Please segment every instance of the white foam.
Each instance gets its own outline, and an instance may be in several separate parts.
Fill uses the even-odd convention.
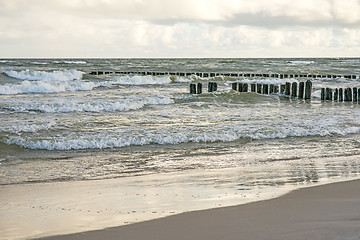
[[[192,80],[188,78],[182,77],[176,77],[176,80],[175,78],[174,82],[181,83],[187,83],[192,82]]]
[[[87,82],[79,80],[69,81],[57,81],[59,82],[51,81],[30,81],[26,80],[18,84],[6,84],[0,86],[0,94],[3,95],[25,94],[28,93],[53,93],[64,92],[71,91],[69,92],[78,91],[88,91],[93,89],[98,86],[91,82]]]
[[[140,76],[134,75],[136,76],[123,76],[115,77],[111,83],[113,84],[132,85],[162,85],[171,83],[171,80],[169,76],[149,76],[151,75],[145,76]]]
[[[178,129],[163,129],[156,131],[141,132],[142,129],[129,130],[124,132],[123,130],[78,136],[71,136],[51,138],[40,140],[30,140],[20,137],[12,137],[6,140],[6,144],[16,144],[23,147],[31,149],[61,150],[82,149],[99,149],[121,147],[136,145],[162,144],[176,144],[193,142],[200,143],[223,142],[231,142],[240,139],[274,139],[290,137],[311,136],[325,136],[335,134],[344,135],[354,133],[360,133],[360,127],[350,127],[340,128],[324,126],[316,126],[310,129],[306,129],[306,127],[299,126],[297,127],[284,128],[281,130],[271,132],[263,131],[259,131],[262,129],[251,129],[247,132],[243,129],[236,129],[236,127],[232,129],[226,128],[216,131],[201,131],[189,128],[180,130]],[[140,132],[135,134],[134,132]]]
[[[46,65],[49,63],[43,62],[31,62],[31,64],[38,65]]]
[[[288,61],[286,62],[294,65],[303,64],[312,64],[316,62],[312,61],[305,61],[299,60],[295,60],[293,61]]]
[[[172,104],[174,101],[169,97],[160,95],[158,96],[138,97],[134,97],[124,98],[116,100],[110,101],[98,100],[92,101],[81,99],[74,100],[72,99],[56,99],[56,101],[37,102],[25,103],[18,103],[18,105],[13,106],[8,108],[8,109],[21,112],[26,111],[38,111],[48,113],[54,113],[81,112],[106,112],[127,111],[140,109],[146,106],[153,105],[163,105]]]
[[[98,84],[81,80],[84,73],[76,70],[52,71],[53,72],[37,71],[32,71],[28,70],[24,71],[16,71],[13,70],[5,72],[8,76],[22,80],[25,80],[20,83],[0,85],[0,94],[5,95],[19,94],[28,93],[53,93],[71,91],[87,91],[92,89],[98,86]]]
[[[53,72],[39,71],[26,70],[24,71],[18,71],[10,70],[12,71],[7,71],[5,72],[8,76],[22,80],[42,80],[53,81],[57,81],[61,80],[61,81],[82,79],[84,72],[79,71],[75,70],[51,71]]]
[[[83,61],[65,61],[62,63],[71,64],[87,64],[87,62]]]

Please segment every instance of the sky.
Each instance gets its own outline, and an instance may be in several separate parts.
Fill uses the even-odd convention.
[[[0,58],[150,58],[184,58],[225,57],[238,58],[265,57],[360,57],[360,0],[0,0]]]

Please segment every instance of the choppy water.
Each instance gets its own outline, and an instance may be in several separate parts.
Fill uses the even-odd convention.
[[[259,174],[249,178],[245,184],[251,185],[272,184],[282,184],[307,181],[318,181],[320,177],[353,177],[359,174],[360,154],[360,109],[358,104],[321,102],[319,89],[324,86],[339,87],[360,87],[357,79],[313,79],[313,97],[311,101],[292,99],[279,95],[264,96],[251,93],[239,93],[231,90],[231,83],[259,81],[277,84],[305,80],[300,78],[282,79],[219,77],[214,78],[127,75],[106,75],[96,76],[87,74],[92,70],[148,71],[202,72],[304,73],[360,75],[360,59],[66,59],[0,60],[0,184],[101,179],[184,171],[242,167],[246,166],[251,175],[251,165],[278,163],[291,167],[297,171],[272,170],[273,176]],[[206,84],[209,80],[218,82],[218,92],[199,95],[190,95],[187,90],[190,82]],[[303,172],[297,163],[310,162],[312,175]],[[334,158],[343,159],[350,156],[352,161],[334,161]],[[320,168],[317,159],[322,159]]]

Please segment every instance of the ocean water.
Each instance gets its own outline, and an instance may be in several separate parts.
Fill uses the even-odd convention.
[[[241,185],[253,186],[295,184],[318,181],[322,179],[354,177],[359,175],[360,145],[360,109],[358,104],[350,103],[320,102],[320,87],[360,87],[359,80],[340,77],[332,79],[322,78],[311,79],[313,83],[313,95],[310,102],[277,94],[261,95],[253,93],[241,93],[231,90],[231,82],[256,82],[282,84],[286,81],[297,82],[308,80],[303,78],[281,79],[258,77],[228,77],[202,78],[195,76],[146,76],[133,74],[125,75],[89,75],[91,70],[182,72],[216,72],[314,74],[360,75],[360,59],[339,59],[4,59],[0,60],[0,185],[31,183],[106,179],[191,171],[200,171],[246,167],[249,171],[245,181],[234,182],[234,186]],[[205,85],[210,81],[217,81],[218,92],[189,95],[189,84],[201,82]],[[277,167],[266,175],[252,172],[252,166],[265,165],[273,166],[275,162]],[[277,166],[290,166],[285,170]],[[219,177],[218,182],[226,180]]]

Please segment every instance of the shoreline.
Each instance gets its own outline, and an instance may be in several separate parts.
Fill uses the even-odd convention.
[[[200,240],[223,239],[300,239],[360,239],[360,213],[355,210],[360,208],[360,179],[352,180],[319,185],[297,189],[279,197],[268,200],[259,201],[235,206],[188,212],[153,220],[117,227],[68,235],[62,235],[43,238],[49,240],[85,239],[129,239],[133,240],[142,239],[154,240],[169,239],[196,239]]]
[[[271,170],[262,164],[258,166],[252,165],[252,171],[262,174],[263,182],[257,182],[257,186],[247,182],[248,166],[233,168],[212,170],[204,172],[190,171],[178,173],[167,173],[124,178],[86,181],[58,182],[0,186],[0,215],[5,216],[0,221],[0,239],[28,239],[85,232],[116,227],[158,219],[183,213],[234,206],[276,198],[297,189],[305,188],[337,182],[348,181],[360,178],[358,174],[327,178],[323,173],[318,172],[313,180],[300,182],[293,182],[293,176],[286,176],[280,175],[278,179],[273,179],[274,183],[283,183],[279,185],[271,185],[265,172]],[[286,169],[282,162],[271,166],[275,168],[279,164]],[[306,169],[308,163],[302,162],[302,168]],[[355,155],[346,160],[354,159]],[[323,166],[319,162],[319,167]]]

